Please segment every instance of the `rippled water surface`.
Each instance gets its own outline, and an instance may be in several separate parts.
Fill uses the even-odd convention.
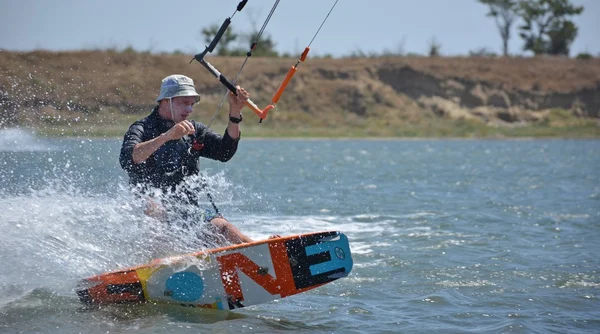
[[[0,140],[0,332],[39,332],[50,333],[95,332],[195,333],[211,331],[227,333],[275,332],[396,333],[466,332],[481,333],[596,333],[600,327],[600,141],[588,140],[242,140],[237,155],[226,164],[202,160],[211,192],[224,215],[254,238],[327,230],[340,230],[349,237],[355,265],[350,276],[307,293],[232,312],[222,312],[152,305],[119,305],[95,309],[84,309],[72,290],[79,278],[126,266],[142,264],[156,256],[192,251],[184,235],[170,234],[158,222],[146,217],[128,192],[126,176],[117,164],[120,140],[46,139],[18,130],[2,130]]]

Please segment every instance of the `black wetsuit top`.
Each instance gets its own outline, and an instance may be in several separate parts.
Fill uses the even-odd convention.
[[[186,176],[199,174],[198,159],[202,157],[225,162],[231,159],[236,152],[240,136],[233,140],[226,130],[223,136],[217,135],[203,124],[191,120],[196,132],[193,136],[186,136],[178,140],[169,141],[163,145],[145,161],[137,164],[133,163],[132,157],[134,145],[153,139],[166,132],[173,126],[174,122],[161,117],[158,112],[158,107],[155,107],[151,114],[145,118],[132,124],[124,137],[119,159],[122,168],[126,170],[130,178],[130,185],[141,185],[145,188],[151,187],[166,190],[172,190],[183,181]],[[198,142],[193,145],[194,140]]]

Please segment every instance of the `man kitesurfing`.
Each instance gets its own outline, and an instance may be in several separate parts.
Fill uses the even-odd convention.
[[[340,232],[330,231],[283,237],[276,235],[256,243],[224,218],[220,213],[210,193],[206,192],[213,210],[202,208],[193,186],[199,179],[193,177],[200,174],[198,162],[201,157],[227,162],[236,154],[241,134],[242,109],[245,105],[263,121],[274,107],[297,69],[298,64],[304,61],[309,50],[310,43],[296,64],[292,67],[267,107],[262,109],[249,99],[249,93],[235,83],[280,0],[276,0],[271,11],[234,80],[230,81],[204,58],[212,52],[229,25],[233,15],[225,20],[214,39],[203,51],[193,57],[228,89],[220,104],[227,98],[229,105],[229,121],[223,136],[212,132],[210,127],[220,105],[210,121],[205,124],[188,119],[200,97],[191,78],[180,74],[174,74],[163,78],[156,106],[148,116],[133,123],[125,134],[120,154],[120,164],[127,172],[134,190],[149,200],[146,214],[160,219],[171,225],[176,224],[197,235],[203,241],[234,244],[233,246],[216,248],[185,255],[154,260],[148,264],[85,278],[76,291],[81,301],[87,304],[138,302],[164,303],[195,307],[229,310],[283,298],[315,288],[348,275],[353,265],[347,237]],[[248,0],[242,0],[235,10],[240,12]],[[204,183],[200,178],[200,185],[204,188]]]
[[[157,100],[158,104],[147,117],[132,123],[124,137],[120,154],[120,164],[128,173],[131,185],[145,194],[151,194],[158,188],[164,193],[173,193],[178,191],[175,196],[197,204],[197,195],[186,189],[176,190],[188,177],[199,174],[198,161],[200,157],[226,162],[236,153],[241,134],[240,125],[242,118],[241,111],[250,94],[243,88],[236,86],[236,96],[232,93],[228,95],[229,109],[229,122],[225,132],[222,136],[215,133],[202,123],[187,119],[192,112],[195,104],[200,101],[200,95],[196,92],[193,80],[185,75],[174,74],[163,79]],[[252,242],[253,240],[244,234],[221,215],[209,194],[213,209],[205,209],[202,217],[205,222],[211,224],[218,236],[233,244]],[[167,207],[161,207],[155,200],[150,200],[146,211],[149,215],[163,218],[176,209]]]
[[[236,13],[243,9],[248,0],[241,0],[231,16],[224,20],[216,35],[204,51],[193,57],[229,90],[227,95],[229,106],[229,122],[223,137],[210,131],[212,120],[207,125],[187,119],[196,103],[200,101],[200,95],[196,92],[192,78],[182,75],[174,74],[163,79],[157,105],[149,116],[132,124],[125,135],[120,155],[121,166],[128,172],[131,184],[148,193],[148,189],[159,189],[167,193],[175,193],[178,199],[199,206],[196,192],[191,191],[185,186],[177,189],[189,177],[199,174],[198,161],[200,157],[227,162],[236,152],[241,133],[239,127],[242,118],[241,109],[246,106],[262,120],[266,118],[269,111],[273,109],[294,75],[300,63],[305,61],[311,45],[336,5],[336,0],[310,42],[295,65],[291,67],[283,81],[273,96],[270,105],[262,109],[249,99],[249,93],[244,89],[234,84],[256,46],[280,0],[276,0],[270,12],[247,53],[246,58],[233,81],[229,81],[225,76],[206,60],[205,56],[212,52],[227,29]],[[202,219],[216,229],[216,234],[232,244],[246,243],[253,241],[223,217],[219,212],[210,194],[206,193],[214,210],[205,209]],[[155,216],[165,216],[167,211],[176,212],[178,208],[162,208],[152,199],[145,213]],[[190,216],[184,211],[181,215],[185,221]]]

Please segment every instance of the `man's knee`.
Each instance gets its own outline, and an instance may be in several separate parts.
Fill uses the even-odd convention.
[[[218,218],[213,218],[210,222],[212,225],[218,229],[218,231],[223,232],[229,229],[230,223],[225,219],[221,217],[216,217]]]

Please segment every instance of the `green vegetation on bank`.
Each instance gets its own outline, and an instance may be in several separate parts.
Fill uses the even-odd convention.
[[[242,133],[245,138],[253,137],[304,138],[317,137],[340,138],[383,138],[387,137],[412,138],[521,138],[525,137],[540,138],[600,138],[600,127],[597,120],[580,118],[563,109],[553,109],[545,120],[537,123],[512,125],[490,125],[477,120],[428,118],[413,122],[388,122],[383,119],[356,119],[347,123],[339,122],[324,123],[315,119],[293,120],[288,122],[277,120],[273,121],[268,119],[259,124],[256,116],[248,113],[242,124]],[[32,129],[41,134],[51,136],[113,138],[121,138],[131,123],[145,115],[110,113],[99,114],[76,119],[56,119],[48,118],[43,122],[36,124]],[[224,120],[218,118],[210,127],[217,133],[224,131],[226,124]],[[191,118],[206,123],[209,119],[198,118],[194,113]]]

